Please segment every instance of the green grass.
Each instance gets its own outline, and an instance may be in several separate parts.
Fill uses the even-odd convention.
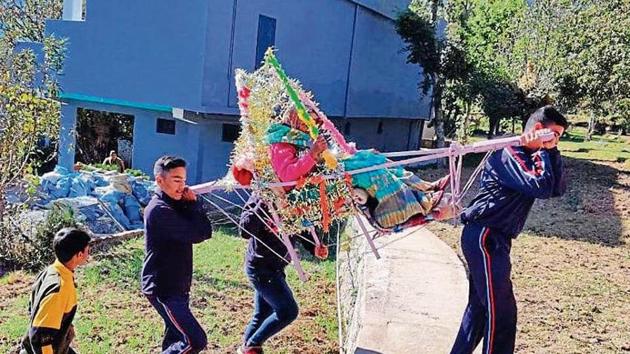
[[[591,141],[585,141],[586,129],[582,128],[574,128],[571,132],[567,132],[561,141],[560,148],[565,156],[574,158],[601,161],[619,162],[622,163],[630,160],[630,140],[628,137],[613,135],[606,135],[602,136],[594,135]]]
[[[559,147],[564,156],[593,161],[603,161],[624,163],[630,161],[630,138],[626,136],[620,136],[608,134],[603,136],[599,135],[594,135],[591,141],[586,141],[585,137],[587,132],[585,128],[575,127],[570,132],[566,132],[562,138]],[[469,143],[487,140],[486,136],[474,136],[469,138]],[[469,166],[474,166],[475,159],[473,157]],[[469,161],[474,154],[466,157]]]
[[[106,353],[144,353],[156,350],[161,340],[163,326],[160,318],[139,291],[139,273],[141,269],[143,256],[143,242],[139,239],[127,241],[99,256],[77,272],[79,307],[75,324],[77,332],[76,347],[80,352],[93,354]],[[243,256],[246,245],[245,241],[229,235],[223,231],[217,231],[212,239],[195,247],[193,286],[191,297],[191,307],[208,334],[209,346],[208,353],[233,352],[252,311],[252,291],[243,273]],[[312,278],[306,283],[301,283],[292,268],[287,268],[288,278],[301,309],[301,314],[297,321],[286,330],[268,343],[268,351],[276,353],[310,352],[331,353],[336,351],[337,329],[335,298],[335,265],[333,260],[318,263],[307,260],[302,262]],[[25,331],[28,320],[27,308],[29,287],[33,276],[21,273],[20,277],[10,274],[0,278],[2,295],[12,299],[0,300],[0,352],[5,353]],[[20,289],[11,290],[17,284],[21,284]]]

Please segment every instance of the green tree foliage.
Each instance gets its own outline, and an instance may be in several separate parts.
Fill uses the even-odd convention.
[[[559,43],[559,70],[556,81],[560,100],[567,106],[585,110],[591,113],[589,136],[593,133],[595,125],[599,119],[612,116],[623,117],[627,116],[627,101],[630,91],[630,0],[583,0],[575,3],[571,8],[567,20],[562,23],[561,30],[566,34]]]
[[[431,92],[432,119],[435,127],[438,147],[444,146],[445,138],[441,104],[444,87],[444,74],[441,63],[446,42],[437,36],[437,11],[439,4],[439,0],[431,0],[426,3],[418,1],[413,1],[409,9],[399,15],[396,22],[396,30],[406,44],[404,50],[408,53],[406,62],[421,65],[423,80],[421,86],[423,96]]]
[[[62,67],[64,51],[64,41],[45,36],[44,27],[46,18],[58,18],[61,14],[62,0],[0,0],[0,21],[2,32],[0,39],[0,231],[5,232],[7,207],[5,197],[7,189],[23,182],[26,176],[33,172],[38,163],[37,154],[39,150],[38,143],[43,140],[56,141],[59,131],[60,104],[54,98],[57,88],[55,77]],[[21,40],[34,41],[43,43],[45,47],[45,59],[43,63],[36,63],[34,52],[27,50],[18,52],[14,50],[16,42]],[[43,79],[43,85],[37,82],[38,77]]]
[[[423,95],[431,94],[432,116],[432,122],[436,131],[436,142],[438,147],[444,146],[445,138],[451,137],[455,134],[457,126],[456,121],[461,114],[460,96],[468,89],[464,83],[468,80],[470,67],[460,42],[450,39],[446,33],[441,33],[439,29],[441,23],[445,23],[444,16],[444,4],[438,0],[430,0],[426,1],[414,0],[408,10],[400,14],[396,22],[396,29],[406,45],[404,49],[408,54],[407,61],[421,66],[423,78],[420,86]]]
[[[10,43],[14,43],[19,40],[28,40],[43,43],[45,39],[45,21],[48,19],[56,19],[61,17],[63,6],[63,0],[0,0],[0,28],[4,33],[4,39]]]
[[[490,122],[489,136],[498,132],[500,119],[526,120],[529,114],[542,105],[554,103],[566,111],[577,113],[591,113],[591,129],[603,119],[623,130],[628,130],[628,95],[630,88],[630,0],[450,0],[444,6],[437,0],[414,0],[408,11],[399,18],[399,31],[406,44],[410,62],[426,66],[422,88],[425,95],[431,87],[434,99],[439,94],[440,102],[434,102],[434,107],[440,106],[442,120],[448,137],[456,128],[458,138],[466,137],[471,110],[481,110]],[[437,33],[434,19],[439,17],[446,25],[446,33]],[[437,7],[440,16],[430,15]],[[400,26],[403,19],[407,21],[405,27]]]

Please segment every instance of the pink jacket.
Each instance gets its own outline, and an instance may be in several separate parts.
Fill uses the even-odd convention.
[[[299,158],[295,146],[288,143],[275,143],[270,146],[271,156],[271,160],[272,166],[281,182],[295,181],[302,177],[304,177],[312,171],[317,162],[309,153]],[[293,187],[285,187],[285,190],[289,190]]]

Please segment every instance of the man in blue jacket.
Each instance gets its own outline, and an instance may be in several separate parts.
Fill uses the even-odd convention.
[[[469,299],[456,340],[451,353],[472,353],[483,337],[483,353],[513,353],[516,333],[517,309],[510,274],[511,269],[510,254],[512,240],[521,232],[535,199],[545,199],[564,195],[566,185],[562,159],[557,147],[560,137],[568,125],[566,118],[550,105],[539,109],[528,119],[522,139],[522,146],[505,148],[494,152],[486,162],[482,176],[480,191],[462,215],[464,226],[461,241],[463,253],[469,268]],[[555,138],[544,143],[541,136],[552,131]]]
[[[169,156],[163,156],[154,164],[154,173],[158,189],[146,208],[144,216],[145,226],[145,256],[141,278],[142,291],[165,322],[165,330],[161,353],[198,353],[207,346],[207,335],[189,309],[189,294],[191,286],[193,263],[193,244],[203,242],[211,237],[212,228],[202,204],[186,185],[186,162],[180,158]]]

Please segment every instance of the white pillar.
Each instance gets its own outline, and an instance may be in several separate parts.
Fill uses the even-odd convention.
[[[83,0],[63,0],[63,14],[62,19],[68,21],[79,21],[83,20]]]

